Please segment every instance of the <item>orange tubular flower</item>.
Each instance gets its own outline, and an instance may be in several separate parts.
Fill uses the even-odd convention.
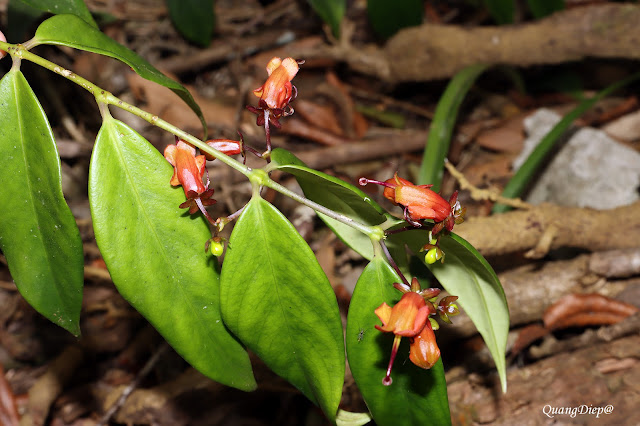
[[[395,335],[391,356],[386,375],[382,382],[386,387],[392,384],[391,371],[402,337],[410,337],[410,360],[416,365],[427,370],[436,363],[440,356],[440,351],[437,345],[431,322],[430,315],[435,314],[436,310],[433,302],[439,293],[439,289],[429,289],[421,290],[418,281],[414,277],[410,288],[404,285],[396,283],[395,287],[404,293],[399,302],[392,307],[383,302],[374,312],[382,322],[382,326],[375,326],[379,331],[394,333]]]
[[[277,57],[273,57],[269,62],[266,68],[269,76],[266,82],[261,86],[253,91],[256,96],[260,98],[258,107],[250,106],[246,108],[251,112],[257,114],[256,125],[265,127],[266,144],[267,148],[266,159],[271,150],[270,124],[274,125],[277,129],[281,127],[279,120],[282,116],[288,116],[293,114],[293,109],[289,104],[297,95],[297,89],[292,85],[291,81],[295,76],[299,70],[299,66],[303,61],[299,62],[290,57],[283,60]]]
[[[205,171],[205,164],[206,160],[204,155],[196,155],[195,148],[183,141],[178,139],[176,145],[171,145],[167,146],[164,152],[164,156],[174,167],[174,173],[170,182],[172,186],[183,186],[187,201],[181,204],[179,208],[189,208],[189,213],[193,215],[198,209],[211,221],[205,207],[217,202],[212,197],[214,190],[208,188],[209,182],[203,185],[203,179]]]
[[[263,101],[269,109],[283,109],[288,105],[294,94],[291,81],[295,76],[299,69],[297,61],[290,57],[283,60],[277,57],[271,59],[266,68],[269,76],[266,83],[252,92]]]
[[[440,357],[440,351],[437,345],[435,335],[430,321],[428,321],[419,335],[414,338],[412,343],[410,346],[410,360],[416,365],[424,369],[430,369],[437,362]]]
[[[425,219],[431,219],[435,222],[431,235],[435,235],[445,227],[450,231],[453,229],[454,225],[463,222],[465,210],[457,200],[458,192],[454,192],[448,202],[437,193],[430,189],[434,185],[415,185],[409,181],[399,177],[395,172],[394,177],[383,182],[360,177],[359,183],[364,186],[369,183],[374,183],[385,187],[383,193],[384,197],[395,203],[405,207],[405,220],[414,226],[419,227],[423,225],[418,221]]]
[[[230,155],[244,154],[243,145],[243,140],[239,141],[226,139],[211,139],[204,142],[213,148],[227,155],[232,156]],[[205,156],[207,160],[215,160],[215,157],[205,152]]]
[[[434,185],[414,185],[409,181],[399,177],[396,173],[392,179],[385,181],[384,197],[391,201],[404,206],[408,212],[409,218],[413,221],[424,219],[431,219],[435,222],[440,222],[447,218],[451,211],[451,207],[449,203],[437,193],[428,188]]]

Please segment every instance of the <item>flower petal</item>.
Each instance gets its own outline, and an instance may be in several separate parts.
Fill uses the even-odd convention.
[[[410,360],[416,365],[425,369],[429,369],[437,362],[440,357],[440,351],[437,345],[434,332],[433,331],[430,322],[427,322],[421,333],[415,337],[410,345]]]

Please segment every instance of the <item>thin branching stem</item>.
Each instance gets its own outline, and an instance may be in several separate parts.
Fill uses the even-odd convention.
[[[248,177],[253,183],[270,188],[292,199],[365,234],[375,240],[380,240],[384,237],[384,233],[380,227],[366,225],[334,211],[292,191],[272,180],[263,169],[253,169],[225,154],[213,148],[194,136],[152,114],[126,102],[73,72],[30,52],[23,46],[0,42],[0,48],[15,57],[35,63],[77,84],[94,95],[99,104],[109,104],[125,110],[174,135],[216,158],[222,162]],[[265,116],[265,129],[269,136],[268,116]],[[267,152],[271,151],[269,146]]]

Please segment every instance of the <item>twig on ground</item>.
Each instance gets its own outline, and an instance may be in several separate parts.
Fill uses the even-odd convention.
[[[107,424],[111,418],[125,403],[130,394],[136,389],[142,379],[153,369],[160,358],[168,348],[169,346],[165,341],[149,359],[144,366],[139,372],[134,380],[122,390],[122,392],[118,398],[105,413],[101,419],[95,426],[103,426]]]
[[[572,247],[595,251],[632,248],[637,248],[640,237],[640,201],[630,205],[608,210],[596,210],[587,208],[567,207],[548,204],[537,205],[525,211],[513,211],[488,217],[470,217],[462,224],[456,227],[456,233],[467,240],[484,255],[499,255],[530,250],[538,245],[547,229],[552,226],[557,226],[557,231],[548,247],[551,250],[563,247]]]
[[[327,60],[344,61],[355,71],[391,83],[426,81],[450,77],[467,66],[484,63],[523,66],[564,63],[590,57],[639,59],[640,51],[636,48],[640,33],[640,5],[606,3],[570,9],[556,13],[546,18],[528,24],[496,27],[470,27],[455,25],[426,24],[399,31],[382,49],[372,45],[362,46],[353,46],[347,41],[329,46],[325,45],[314,49],[304,48],[291,52],[293,57],[303,57],[308,60]]]
[[[503,197],[497,192],[487,189],[480,189],[469,182],[462,172],[458,171],[452,163],[445,159],[445,167],[449,172],[458,182],[462,190],[469,190],[471,198],[477,201],[488,200],[521,209],[530,209],[532,205],[523,201],[518,198],[507,198]]]

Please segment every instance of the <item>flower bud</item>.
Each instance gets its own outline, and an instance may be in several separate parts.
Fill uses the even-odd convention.
[[[440,250],[436,247],[434,247],[427,251],[426,255],[425,256],[425,262],[428,264],[434,264],[434,263],[442,258],[442,251]]]
[[[215,256],[218,257],[222,255],[224,251],[224,244],[220,241],[212,241],[209,248],[211,253]]]

